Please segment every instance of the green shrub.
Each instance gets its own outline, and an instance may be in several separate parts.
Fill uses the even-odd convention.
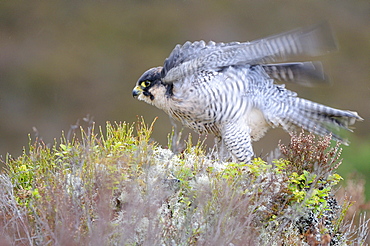
[[[342,179],[335,171],[339,164],[340,146],[330,147],[330,137],[317,138],[311,134],[292,135],[292,142],[287,146],[279,144],[284,157],[269,163],[257,157],[250,163],[219,162],[206,155],[206,148],[200,139],[194,146],[190,136],[182,152],[175,154],[169,149],[163,148],[150,139],[154,122],[148,126],[142,119],[137,124],[117,123],[108,123],[96,133],[93,123],[69,140],[64,136],[51,147],[37,140],[18,158],[6,158],[6,169],[0,176],[0,193],[2,244],[7,245],[359,245],[364,244],[368,233],[368,221],[364,219],[357,228],[344,217],[352,203],[346,200],[340,204],[334,196],[333,187]]]

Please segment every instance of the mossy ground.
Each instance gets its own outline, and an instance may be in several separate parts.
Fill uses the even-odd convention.
[[[334,197],[335,186],[342,178],[335,172],[340,163],[340,147],[330,147],[330,136],[319,138],[311,134],[292,135],[291,144],[278,146],[284,157],[267,162],[257,157],[249,163],[222,162],[209,156],[201,140],[193,145],[190,136],[181,153],[174,154],[170,149],[161,147],[150,138],[154,123],[148,125],[141,119],[137,124],[117,123],[107,123],[105,128],[96,129],[92,123],[70,139],[64,136],[51,147],[37,140],[30,144],[29,149],[17,158],[8,157],[5,161],[6,168],[0,177],[0,207],[1,245],[365,245],[368,234],[368,222],[363,215],[357,226],[345,216],[352,204],[348,199]]]

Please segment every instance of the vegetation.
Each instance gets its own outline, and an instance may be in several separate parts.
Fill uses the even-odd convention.
[[[365,245],[368,234],[368,221],[363,215],[358,222],[348,217],[352,202],[343,195],[335,197],[334,187],[342,178],[335,172],[339,165],[340,146],[330,147],[330,136],[320,138],[302,133],[293,136],[289,145],[280,144],[279,148],[284,157],[267,162],[258,157],[249,163],[222,162],[209,156],[201,140],[193,145],[190,136],[182,151],[177,154],[160,146],[150,139],[154,122],[148,125],[141,119],[137,124],[117,123],[107,123],[105,128],[96,129],[93,123],[70,138],[64,136],[51,147],[38,140],[30,143],[29,149],[16,159],[8,157],[5,161],[6,169],[0,176],[0,212],[1,245]],[[177,150],[171,143],[175,143],[169,135],[169,146]]]

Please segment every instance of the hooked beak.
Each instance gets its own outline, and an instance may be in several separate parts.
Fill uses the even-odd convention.
[[[140,86],[137,86],[133,89],[132,94],[134,98],[137,98],[142,92],[142,88],[141,90]]]

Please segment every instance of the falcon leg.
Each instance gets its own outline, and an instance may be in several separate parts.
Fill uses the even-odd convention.
[[[185,147],[180,143],[182,135],[182,128],[179,132],[178,127],[178,126],[174,119],[170,117],[170,121],[173,127],[174,134],[172,138],[172,144],[171,151],[175,154],[177,154],[181,152]]]
[[[247,126],[240,124],[233,123],[229,123],[224,127],[223,134],[223,141],[226,147],[232,155],[235,160],[239,162],[249,162],[254,155],[251,142],[250,134],[250,130]]]
[[[223,162],[228,160],[231,157],[229,152],[228,151],[222,138],[223,137],[217,136],[215,139],[215,155],[219,160]]]

